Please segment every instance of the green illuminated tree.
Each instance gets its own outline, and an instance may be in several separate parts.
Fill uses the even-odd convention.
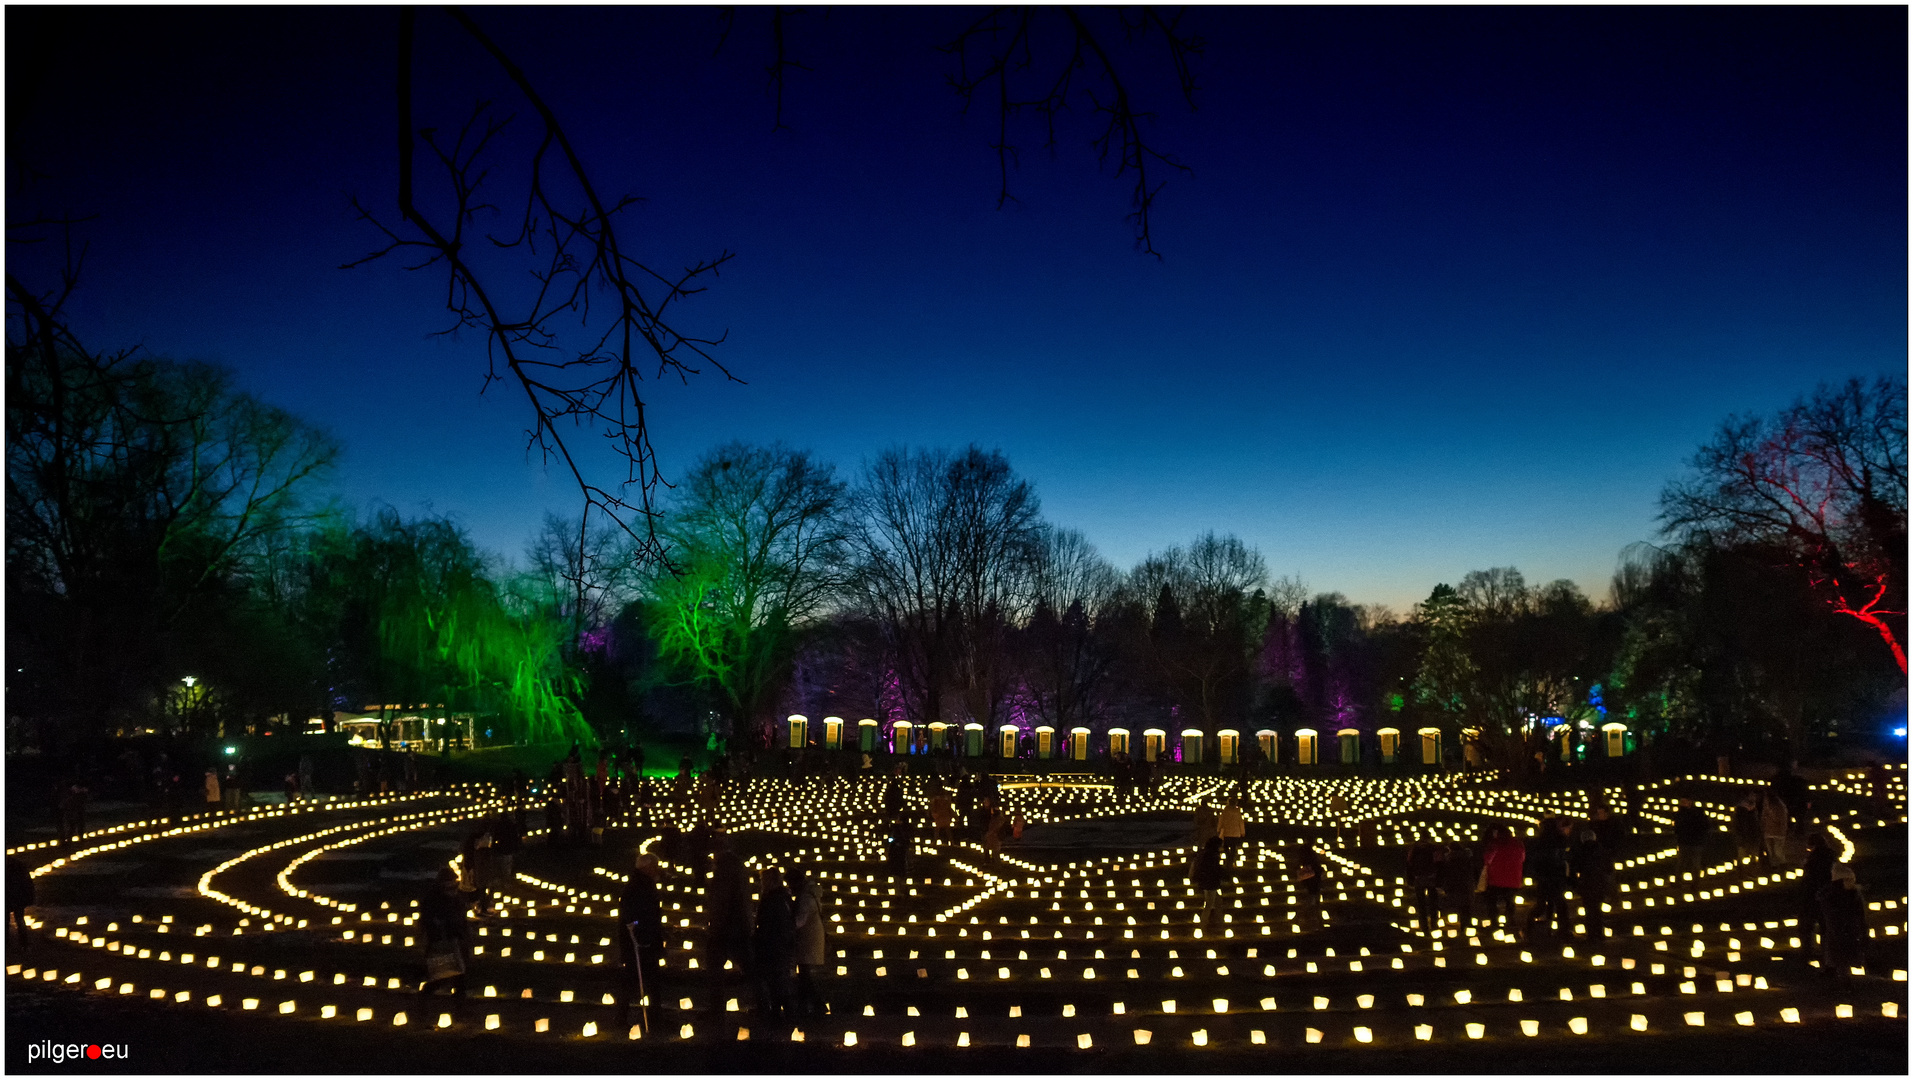
[[[494,567],[455,524],[432,517],[408,522],[388,507],[357,528],[332,532],[318,545],[306,594],[311,622],[330,644],[337,666],[333,683],[343,705],[444,706],[494,715],[517,740],[536,743],[595,740],[576,707],[577,683],[562,661],[566,627],[541,608],[537,591],[529,582],[496,583]]]
[[[846,554],[845,489],[831,466],[781,444],[762,448],[734,442],[713,450],[696,463],[675,490],[659,527],[667,559],[653,570],[647,589],[652,628],[664,654],[688,669],[693,679],[714,689],[722,701],[735,736],[751,731],[760,735],[789,671],[797,631],[821,613],[842,587]]]

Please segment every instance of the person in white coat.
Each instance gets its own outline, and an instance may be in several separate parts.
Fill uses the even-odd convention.
[[[1246,823],[1239,801],[1231,798],[1228,803],[1217,815],[1217,832],[1223,843],[1224,857],[1225,863],[1235,860],[1237,852],[1242,845],[1246,834]]]
[[[791,871],[797,941],[798,981],[795,1010],[797,1015],[822,1015],[822,1004],[817,995],[816,980],[826,962],[826,940],[821,885],[800,867]]]
[[[1782,869],[1790,864],[1788,845],[1789,812],[1785,802],[1770,792],[1759,792],[1761,800],[1759,815],[1769,869]]]

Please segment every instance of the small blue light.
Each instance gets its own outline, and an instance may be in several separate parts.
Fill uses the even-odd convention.
[[[224,753],[228,755],[232,755],[236,753],[236,748],[229,745],[224,748]]]
[[[1908,729],[1904,726],[1893,729],[1893,735],[1900,737],[1906,737]]]

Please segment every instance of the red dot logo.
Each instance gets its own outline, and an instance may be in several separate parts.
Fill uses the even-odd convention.
[[[97,1045],[89,1045],[86,1049],[86,1054],[89,1059],[99,1059],[101,1055],[101,1048]]]

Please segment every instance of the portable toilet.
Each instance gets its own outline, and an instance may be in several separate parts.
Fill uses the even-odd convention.
[[[1144,761],[1155,762],[1161,757],[1167,733],[1162,729],[1150,728],[1143,731],[1144,743]]]
[[[892,752],[899,755],[908,755],[911,751],[911,740],[913,725],[906,721],[899,720],[893,724],[892,733]]]
[[[985,732],[983,725],[972,722],[964,725],[964,750],[966,757],[983,757],[985,744],[984,738]]]
[[[1418,730],[1421,742],[1421,761],[1423,765],[1436,766],[1441,765],[1441,733],[1438,727],[1425,727]]]
[[[1129,743],[1130,737],[1129,730],[1122,728],[1110,728],[1108,732],[1109,752],[1112,758],[1119,754],[1128,754],[1130,749]]]
[[[1317,742],[1317,732],[1312,729],[1305,728],[1296,730],[1296,764],[1301,765],[1314,765],[1318,763]]]
[[[1019,729],[1014,725],[1005,725],[999,727],[999,757],[1006,759],[1015,759],[1018,755],[1018,739]]]
[[[1183,762],[1191,764],[1196,764],[1203,761],[1204,735],[1199,729],[1183,729],[1181,736],[1183,755]]]
[[[842,746],[842,734],[844,721],[841,717],[829,716],[824,719],[825,745],[828,750],[840,750]]]
[[[1256,737],[1259,748],[1265,760],[1273,763],[1278,761],[1279,741],[1279,734],[1272,729],[1261,729],[1256,732]]]
[[[1092,736],[1091,728],[1083,727],[1075,727],[1070,730],[1070,758],[1075,761],[1086,761]]]
[[[1625,744],[1626,726],[1618,722],[1611,722],[1601,726],[1606,748],[1606,757],[1617,758],[1624,756],[1626,749]]]
[[[1218,760],[1221,765],[1230,766],[1239,764],[1239,747],[1240,733],[1232,729],[1223,729],[1218,732]]]
[[[1045,725],[1040,725],[1035,729],[1036,745],[1036,755],[1039,759],[1047,760],[1052,759],[1055,739],[1055,728]]]
[[[790,749],[803,749],[807,743],[808,720],[805,716],[798,714],[793,714],[788,717],[789,733],[789,740],[788,745]]]
[[[1337,732],[1340,748],[1340,760],[1342,764],[1349,765],[1359,764],[1361,751],[1360,742],[1360,730],[1353,728],[1344,728]]]
[[[940,751],[945,748],[947,740],[947,731],[950,725],[941,721],[928,724],[930,736],[930,743],[932,751]]]
[[[1377,731],[1382,762],[1388,764],[1394,764],[1397,760],[1400,735],[1399,730],[1391,727],[1384,727]]]
[[[874,719],[867,718],[859,721],[859,746],[862,751],[868,753],[873,753],[877,750],[878,733],[878,722]]]

